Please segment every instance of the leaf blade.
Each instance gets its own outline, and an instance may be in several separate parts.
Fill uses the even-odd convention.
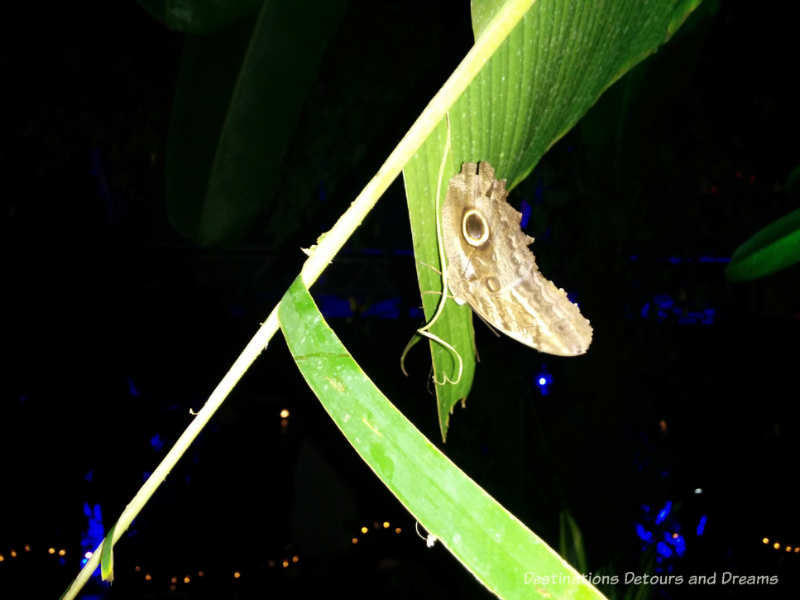
[[[432,533],[489,590],[503,598],[530,598],[532,594],[554,598],[599,599],[603,597],[554,551],[459,469],[407,420],[366,376],[324,320],[299,277],[284,296],[279,306],[279,321],[291,353],[304,378],[333,420],[360,456],[425,529]],[[565,581],[525,585],[527,572],[563,575]]]
[[[452,149],[444,179],[455,175],[463,162],[488,161],[495,168],[498,178],[507,179],[511,190],[529,174],[545,152],[579,120],[606,89],[627,71],[666,41],[697,3],[677,0],[643,8],[638,0],[611,0],[581,3],[562,0],[540,0],[535,2],[449,111]],[[432,135],[404,170],[404,178],[413,183],[406,185],[415,256],[421,261],[437,260],[433,265],[441,271],[437,251],[431,245],[435,242],[434,218],[416,213],[432,210],[431,192],[443,148],[442,136]],[[446,330],[461,332],[459,339],[440,336],[458,349],[469,372],[474,373],[476,356],[470,314],[450,301],[440,318]],[[436,385],[437,401],[443,440],[449,426],[449,415],[455,403],[469,392],[470,386]],[[489,31],[488,25],[504,4],[496,0],[472,0],[473,29],[477,38]],[[446,371],[449,358],[432,345],[434,372]],[[418,265],[417,271],[420,290],[441,289]],[[423,294],[426,320],[434,314]]]
[[[746,281],[760,278],[788,267],[800,261],[800,208],[774,221],[757,232],[735,250],[725,271],[726,277],[729,281]]]
[[[214,244],[242,237],[279,188],[282,162],[328,42],[348,4],[348,0],[319,0],[313,4],[266,2],[254,23],[248,22],[216,36],[187,36],[169,132],[167,152],[167,209],[170,222],[180,233],[202,245]],[[309,12],[316,14],[314,19],[307,19]]]

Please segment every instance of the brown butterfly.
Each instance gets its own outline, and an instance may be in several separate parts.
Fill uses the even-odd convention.
[[[461,172],[451,178],[442,211],[441,229],[447,263],[446,274],[447,285],[457,303],[467,303],[487,322],[515,340],[545,353],[564,356],[575,356],[586,352],[592,340],[592,327],[575,304],[568,299],[566,293],[542,275],[528,246],[534,240],[520,229],[521,214],[508,204],[505,180],[496,179],[494,170],[488,162],[463,163]]]

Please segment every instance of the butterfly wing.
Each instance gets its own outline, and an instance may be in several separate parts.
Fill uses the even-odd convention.
[[[534,240],[519,229],[521,214],[507,203],[505,181],[496,179],[493,168],[486,162],[464,164],[461,172],[450,180],[442,214],[442,229],[447,265],[446,275],[449,289],[458,302],[466,302],[491,325],[521,343],[550,354],[571,356],[585,353],[591,343],[592,329],[588,321],[567,297],[566,293],[542,275],[528,246]]]

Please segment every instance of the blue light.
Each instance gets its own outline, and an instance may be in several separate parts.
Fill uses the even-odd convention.
[[[150,444],[153,449],[158,452],[162,449],[164,444],[160,437],[160,434],[156,433],[157,434],[153,435],[149,441]]]
[[[657,553],[665,558],[671,557],[673,553],[672,549],[666,544],[663,542],[659,541],[656,546]]]
[[[639,538],[643,541],[647,543],[652,543],[653,539],[653,534],[645,529],[643,525],[636,523],[636,533]]]
[[[671,509],[672,505],[671,501],[668,500],[663,507],[659,512],[656,517],[654,521],[656,525],[660,525],[664,521],[668,515]]]
[[[412,319],[420,319],[424,318],[424,313],[422,309],[418,307],[411,307],[408,311],[408,317]]]
[[[577,305],[579,305],[579,303],[577,299],[577,295],[572,292],[568,292],[567,294],[567,298],[573,303]]]
[[[643,305],[641,312],[641,317],[646,319],[649,311],[650,305],[649,301]]]
[[[129,395],[133,397],[139,397],[140,393],[137,388],[132,378],[129,376],[127,377],[128,389]]]
[[[348,318],[353,316],[352,306],[348,299],[339,297],[331,294],[322,294],[317,298],[318,304],[323,315],[327,318]]]
[[[675,305],[675,301],[670,295],[666,294],[659,294],[654,296],[653,300],[656,305],[663,309],[669,309]]]
[[[87,519],[87,529],[83,533],[80,543],[83,554],[87,551],[92,551],[98,546],[105,536],[102,520],[102,512],[99,504],[90,506],[88,502],[84,502],[83,507],[83,511],[84,515]],[[98,567],[93,576],[99,576],[100,571]],[[81,564],[85,564],[85,558]]]
[[[402,299],[399,297],[393,297],[370,305],[364,313],[364,316],[395,319],[399,318],[400,312],[399,306]]]
[[[550,391],[550,386],[553,381],[553,376],[544,369],[535,376],[535,382],[542,396],[548,395]]]
[[[522,215],[521,218],[520,227],[524,229],[529,221],[532,211],[532,207],[527,201],[523,199],[521,203],[521,211]]]
[[[696,528],[696,534],[697,536],[701,536],[703,535],[707,520],[707,516],[703,515],[700,519]]]
[[[671,538],[670,542],[678,556],[681,557],[685,554],[686,548],[686,544],[684,539],[682,535],[678,535]]]

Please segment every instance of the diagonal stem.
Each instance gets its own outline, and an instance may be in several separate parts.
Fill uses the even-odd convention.
[[[522,18],[535,0],[509,0],[499,11],[477,40],[475,44],[398,144],[378,171],[329,231],[321,237],[317,246],[311,249],[301,271],[302,280],[308,288],[313,284],[415,153],[458,98]],[[108,543],[115,544],[125,531],[238,382],[262,351],[279,328],[277,305],[215,388],[205,404],[123,511],[110,533],[98,547],[62,596],[62,600],[73,600],[99,565],[103,546]]]

